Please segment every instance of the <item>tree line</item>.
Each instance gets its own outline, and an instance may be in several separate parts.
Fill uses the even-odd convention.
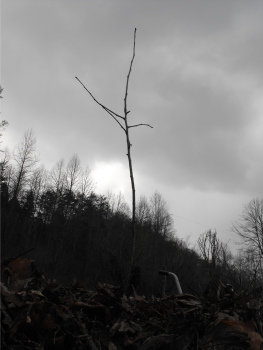
[[[121,194],[102,195],[95,192],[94,182],[88,165],[83,168],[77,154],[73,155],[67,163],[60,159],[49,172],[40,164],[36,154],[36,139],[32,130],[28,130],[12,153],[7,150],[2,151],[1,172],[1,240],[2,258],[10,258],[30,249],[35,248],[28,254],[37,264],[47,277],[65,282],[78,281],[90,287],[101,281],[124,286],[128,271],[133,238],[130,234],[132,222],[131,210]],[[258,286],[263,282],[262,265],[263,219],[263,199],[254,199],[245,207],[242,220],[234,225],[233,230],[243,239],[244,245],[243,251],[234,257],[227,245],[220,241],[216,231],[209,230],[200,235],[195,248],[190,248],[188,242],[177,237],[172,218],[163,196],[156,191],[150,198],[140,197],[136,204],[136,230],[137,234],[128,293],[132,293],[134,287],[140,293],[148,295],[157,295],[161,293],[161,278],[157,272],[162,269],[176,273],[180,281],[183,291],[196,294],[202,294],[211,279],[222,280],[225,284],[229,283],[238,291]],[[166,293],[176,292],[176,288],[171,281],[167,280]]]

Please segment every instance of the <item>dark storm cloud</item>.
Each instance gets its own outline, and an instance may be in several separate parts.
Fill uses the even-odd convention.
[[[176,74],[159,87],[163,97],[163,101],[152,122],[157,124],[155,130],[144,136],[150,138],[146,144],[151,146],[152,155],[163,163],[163,167],[172,161],[175,171],[165,172],[165,176],[173,180],[176,173],[176,182],[179,186],[190,183],[193,187],[198,187],[210,189],[217,189],[228,191],[244,188],[247,179],[246,175],[248,168],[242,146],[246,140],[248,128],[254,120],[253,111],[248,103],[249,92],[239,91],[238,81],[235,85],[236,89],[230,86],[222,87],[220,80],[215,86],[207,81],[202,80],[208,77],[201,77],[197,79],[183,79],[180,74]],[[157,177],[158,171],[153,172]],[[236,78],[232,78],[232,85]],[[147,158],[152,156],[145,155]],[[173,95],[169,92],[173,91]]]
[[[251,47],[250,56],[253,48],[258,56],[262,57],[262,38],[258,34],[258,23],[253,29],[246,29],[247,23],[240,20],[241,15],[236,17],[232,13],[232,21],[227,21],[228,27],[222,27],[220,38],[219,27],[215,26],[216,34],[220,39],[219,44],[211,40],[211,33],[196,44],[189,48],[186,44],[181,44],[183,38],[173,49],[164,45],[164,49],[159,49],[160,55],[168,64],[157,69],[158,64],[155,60],[151,69],[153,78],[149,84],[155,79],[155,94],[160,102],[157,107],[153,101],[152,114],[152,123],[157,124],[157,129],[145,144],[150,145],[145,152],[145,159],[157,160],[150,162],[151,168],[142,161],[144,171],[148,168],[149,172],[155,176],[173,182],[179,186],[188,185],[198,188],[225,191],[254,191],[254,182],[249,182],[250,163],[246,157],[248,140],[255,133],[248,130],[256,118],[252,102],[261,87],[259,83],[262,76],[262,67],[256,67],[252,64],[258,59],[247,60],[247,42],[255,42],[255,46]],[[257,175],[257,182],[259,186],[262,172],[262,165],[258,165],[261,169]],[[227,29],[232,30],[227,36]],[[240,31],[245,36],[240,38]],[[182,49],[184,54],[179,59]],[[146,106],[151,108],[151,102]],[[256,152],[263,154],[257,148]],[[174,61],[168,57],[175,57]],[[162,171],[165,167],[168,171]]]

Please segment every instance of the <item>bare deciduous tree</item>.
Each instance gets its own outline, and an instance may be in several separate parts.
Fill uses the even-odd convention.
[[[9,189],[10,189],[12,182],[12,181],[14,174],[14,167],[11,163],[11,156],[8,148],[6,148],[1,155],[1,179],[3,182],[3,178],[8,188]]]
[[[82,196],[88,196],[92,191],[94,187],[94,181],[93,181],[90,168],[87,166],[83,169],[85,170],[81,170],[79,186],[79,190]]]
[[[168,211],[167,204],[166,202],[160,193],[156,191],[152,196],[150,199],[150,203],[151,221],[153,229],[153,231],[157,236],[161,236],[165,238],[169,238],[173,233],[173,221],[171,216]]]
[[[116,196],[116,194],[109,191],[108,192],[106,197],[107,199],[109,204],[109,208],[112,213],[122,213],[128,216],[130,214],[130,210],[128,205],[122,193],[120,191]]]
[[[222,251],[223,247],[217,236],[217,234],[216,229],[213,233],[212,230],[208,230],[199,236],[198,241],[198,245],[200,252],[202,258],[206,261],[210,263],[211,263],[213,269],[214,269],[221,259]]]
[[[57,196],[61,196],[65,187],[66,177],[65,170],[65,166],[63,158],[56,163],[56,164],[52,169],[50,175],[51,185],[54,190],[55,191]]]
[[[245,207],[241,216],[241,220],[234,223],[232,228],[235,233],[242,239],[242,241],[246,246],[249,253],[253,252],[254,257],[258,262],[262,270],[263,258],[263,198],[258,198],[250,201]]]
[[[23,186],[27,185],[29,181],[30,177],[35,169],[35,165],[37,164],[38,160],[35,153],[36,147],[36,139],[34,133],[32,129],[29,129],[24,135],[23,139],[16,149],[15,149],[13,157],[15,162],[15,171],[13,179],[13,198],[17,198]]]
[[[66,189],[71,193],[75,188],[77,186],[80,179],[81,172],[82,170],[81,169],[79,157],[75,154],[70,158],[70,159],[67,165],[66,170]]]
[[[0,123],[0,128],[1,132],[3,130],[5,130],[5,128],[8,124],[9,123],[5,120],[2,120]],[[4,98],[3,97],[2,95],[3,89],[0,85],[0,99]],[[0,133],[0,138],[2,137],[2,133]],[[2,142],[3,141],[0,141],[0,145]],[[0,151],[3,152],[1,149]]]
[[[33,172],[32,177],[30,183],[30,190],[33,194],[34,192],[35,203],[37,203],[42,193],[46,190],[47,184],[47,172],[44,166],[42,165]]]
[[[128,115],[130,112],[127,105],[128,91],[130,77],[135,56],[136,31],[135,27],[134,34],[133,55],[130,64],[129,70],[126,81],[125,95],[124,100],[124,114],[123,116],[113,111],[99,102],[81,81],[76,77],[76,78],[83,87],[86,90],[96,103],[102,107],[118,124],[124,132],[126,137],[127,153],[130,175],[132,194],[132,234],[133,240],[131,256],[125,287],[126,292],[128,285],[131,271],[134,259],[136,236],[135,224],[136,222],[136,205],[135,188],[135,184],[132,164],[131,151],[131,146],[129,130],[132,128],[140,126],[147,126],[153,128],[148,124],[142,124],[128,125]]]
[[[151,214],[150,206],[146,197],[145,196],[141,196],[136,206],[136,216],[137,222],[141,224],[142,225],[147,222],[150,222]]]
[[[152,294],[154,295],[155,286],[156,280],[156,273],[158,266],[158,255],[160,251],[160,243],[163,242],[171,237],[173,232],[173,222],[171,216],[168,211],[166,203],[162,196],[159,192],[155,191],[155,192],[150,199],[150,220],[152,228],[153,235],[152,239],[153,249],[153,253],[152,255],[153,259],[152,290]]]

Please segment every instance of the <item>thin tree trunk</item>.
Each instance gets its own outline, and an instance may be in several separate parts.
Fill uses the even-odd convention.
[[[127,108],[127,102],[129,82],[130,76],[135,55],[136,31],[135,27],[134,34],[133,55],[131,60],[130,65],[129,71],[127,76],[125,93],[124,102],[124,116],[119,115],[100,103],[77,77],[75,77],[97,104],[99,104],[106,112],[110,114],[113,119],[117,122],[126,135],[127,153],[129,168],[131,182],[132,194],[132,222],[131,226],[132,238],[132,244],[131,255],[129,264],[128,271],[125,283],[124,293],[126,293],[128,287],[132,268],[134,260],[134,256],[136,243],[136,208],[135,185],[133,171],[131,153],[131,146],[129,135],[129,129],[133,127],[144,126],[153,127],[148,124],[144,124],[128,125],[128,116],[129,112]],[[122,120],[122,122],[118,120]]]

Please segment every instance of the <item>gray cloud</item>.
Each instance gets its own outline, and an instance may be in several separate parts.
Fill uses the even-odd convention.
[[[191,190],[193,200],[200,191],[209,198],[209,193],[219,193],[232,203],[236,203],[237,194],[250,198],[262,194],[263,156],[262,130],[263,126],[262,84],[263,26],[261,17],[263,6],[262,2],[232,1],[119,1],[53,1],[37,2],[30,0],[17,1],[2,0],[2,84],[4,88],[3,114],[10,123],[4,139],[12,147],[29,126],[35,130],[40,152],[44,163],[51,166],[62,157],[67,159],[76,152],[82,161],[94,167],[97,162],[121,163],[127,166],[124,135],[116,123],[95,104],[74,77],[78,76],[100,101],[118,113],[122,113],[125,83],[132,54],[133,30],[137,27],[136,55],[130,82],[129,97],[130,123],[150,123],[154,128],[141,127],[131,130],[134,164],[138,177],[138,187],[148,193],[147,182],[171,196],[186,188]],[[229,209],[225,203],[223,211]]]

